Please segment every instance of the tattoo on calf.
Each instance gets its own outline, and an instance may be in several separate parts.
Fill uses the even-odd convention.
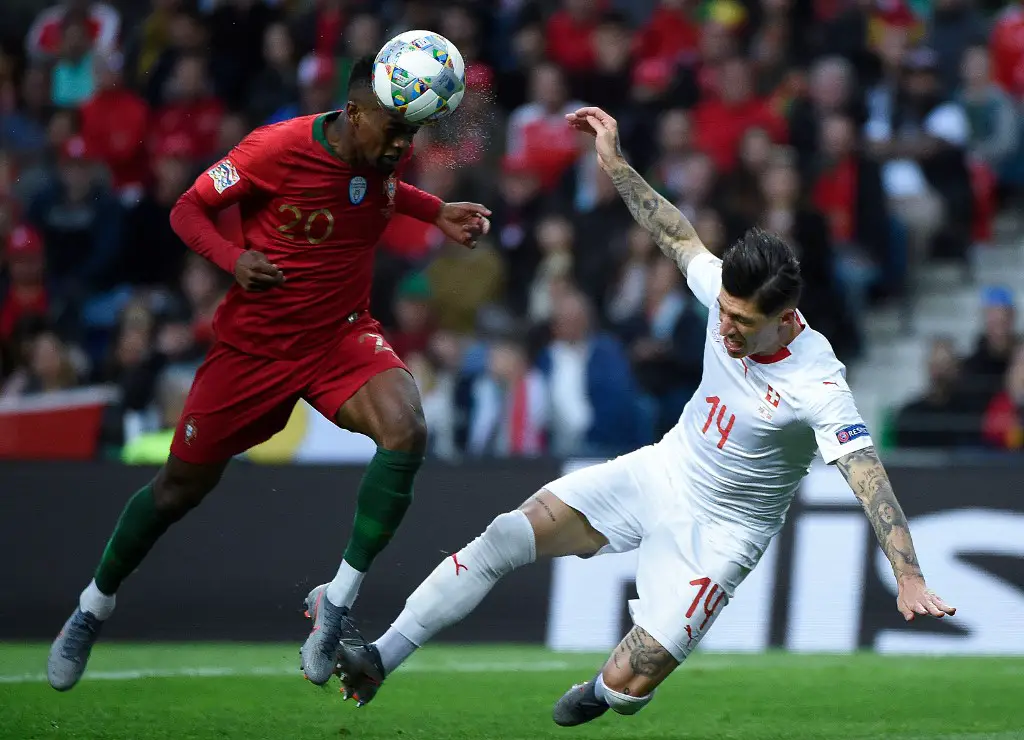
[[[614,656],[616,666],[618,667],[618,655],[628,656],[630,668],[635,675],[651,678],[661,675],[665,669],[673,664],[675,658],[647,632],[642,628],[636,625],[627,635],[620,644]]]

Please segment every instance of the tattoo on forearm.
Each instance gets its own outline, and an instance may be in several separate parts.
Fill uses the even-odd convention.
[[[916,554],[906,518],[894,494],[891,484],[874,448],[870,447],[841,458],[836,463],[860,502],[874,530],[880,545],[890,561],[896,576],[921,575],[921,570]]]
[[[662,675],[665,671],[674,668],[676,662],[672,655],[641,627],[636,626],[626,635],[613,654],[613,662],[618,668],[620,656],[628,660],[631,669],[634,675],[648,677],[657,677]]]
[[[685,216],[666,199],[655,191],[632,167],[624,162],[609,172],[609,176],[636,222],[651,233],[662,252],[673,260],[684,274],[692,258],[706,251],[695,230]]]

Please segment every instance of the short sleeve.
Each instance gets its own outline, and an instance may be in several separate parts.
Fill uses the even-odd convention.
[[[687,283],[694,295],[704,306],[709,308],[715,303],[721,290],[722,278],[722,261],[709,252],[704,252],[691,260],[686,270]]]
[[[852,393],[841,374],[837,374],[831,379],[814,381],[820,384],[820,388],[814,388],[811,394],[813,398],[806,411],[806,420],[813,430],[823,460],[827,463],[831,463],[848,454],[874,445],[867,427],[856,406]]]

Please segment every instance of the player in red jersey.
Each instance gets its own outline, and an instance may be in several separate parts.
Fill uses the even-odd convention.
[[[155,478],[129,500],[107,545],[95,575],[51,649],[47,672],[53,688],[69,690],[80,678],[103,623],[112,613],[118,586],[135,570],[160,536],[213,490],[232,457],[271,437],[284,427],[297,400],[304,399],[342,428],[370,436],[378,445],[359,488],[353,532],[335,579],[311,591],[306,603],[315,627],[302,649],[302,668],[313,683],[325,684],[335,667],[340,638],[349,628],[347,612],[373,559],[389,542],[411,501],[414,478],[425,454],[426,430],[418,391],[405,365],[383,338],[379,324],[368,314],[375,245],[395,211],[435,224],[450,238],[470,248],[488,228],[488,210],[475,203],[446,203],[399,180],[418,127],[379,106],[370,86],[372,62],[364,60],[353,67],[348,104],[343,110],[299,118],[256,130],[197,180],[178,202],[171,215],[172,226],[188,246],[235,276],[236,281],[214,321],[218,340],[199,369],[175,434],[168,461]],[[236,204],[241,213],[241,245],[217,231],[218,213]]]

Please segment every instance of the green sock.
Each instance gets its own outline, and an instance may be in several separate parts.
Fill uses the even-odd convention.
[[[104,594],[113,595],[124,581],[139,565],[155,543],[175,520],[157,510],[153,496],[153,488],[151,482],[135,493],[126,505],[108,542],[94,576],[98,589]]]
[[[413,498],[413,485],[416,474],[423,461],[423,455],[389,450],[378,447],[366,470],[358,492],[357,505],[352,534],[343,558],[354,569],[363,573],[367,572],[374,559],[390,542]]]

